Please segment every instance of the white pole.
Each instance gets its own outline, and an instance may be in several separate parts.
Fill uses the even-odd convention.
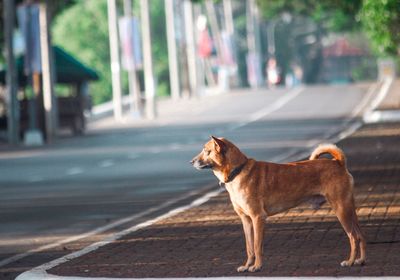
[[[194,31],[193,16],[193,9],[191,0],[184,0],[184,13],[186,41],[186,45],[188,68],[189,80],[191,95],[197,96],[197,80],[196,57],[196,51]]]
[[[140,117],[141,115],[141,95],[139,83],[136,72],[136,68],[129,70],[128,71],[129,95],[131,115],[135,117]],[[132,4],[131,0],[124,0],[123,5],[124,3],[124,12],[125,16],[132,17]],[[136,63],[135,60],[133,64],[135,68],[136,67]],[[135,59],[135,57],[133,54],[132,58]]]
[[[149,5],[149,0],[140,0],[141,10],[141,16],[143,53],[144,71],[145,86],[146,102],[146,115],[148,119],[156,119],[155,96],[155,82],[153,69],[152,54],[151,40],[150,25]]]
[[[205,3],[206,9],[210,22],[211,31],[212,31],[215,40],[215,44],[218,56],[222,59],[222,41],[218,22],[215,10],[214,3],[212,0],[206,0]]]
[[[54,107],[53,101],[54,89],[53,83],[54,79],[52,76],[53,72],[51,68],[51,47],[49,35],[48,25],[48,8],[46,4],[40,4],[39,14],[40,32],[41,59],[42,67],[43,91],[43,101],[45,113],[45,123],[46,139],[48,143],[51,143],[56,134],[55,120]]]
[[[261,57],[259,40],[259,27],[258,29],[259,21],[259,13],[257,5],[255,0],[248,0],[247,5],[247,34],[248,54],[252,57],[254,65],[253,65],[256,77],[255,78],[255,83],[251,86],[255,88],[261,87],[262,82],[261,63]]]
[[[224,15],[225,23],[225,28],[229,35],[233,35],[234,33],[234,26],[233,17],[232,4],[231,0],[223,0]]]
[[[180,99],[179,77],[178,64],[177,58],[176,37],[175,31],[174,10],[174,0],[165,0],[166,27],[167,31],[168,54],[169,64],[170,85],[171,89],[171,97],[174,99]]]
[[[255,43],[254,24],[254,0],[248,0],[247,5],[247,16],[246,14],[247,20],[247,39],[248,51],[249,53],[254,52],[255,52]]]
[[[118,42],[118,30],[117,21],[116,0],[108,0],[108,21],[109,31],[110,51],[111,65],[112,83],[113,99],[114,117],[116,121],[122,121],[122,93],[120,73],[120,58]]]

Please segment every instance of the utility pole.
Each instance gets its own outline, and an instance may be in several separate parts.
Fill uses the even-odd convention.
[[[230,39],[232,48],[231,50],[233,59],[234,59],[235,65],[233,66],[234,70],[234,74],[230,77],[229,81],[231,85],[237,86],[240,84],[240,80],[238,68],[238,56],[236,44],[236,40],[234,22],[233,15],[232,0],[223,0],[224,17],[225,21],[225,28]]]
[[[49,16],[47,4],[48,0],[47,3],[40,4],[39,13],[40,34],[41,56],[42,69],[43,91],[43,101],[45,113],[45,129],[47,138],[46,139],[48,143],[51,143],[56,135],[56,123],[55,119],[56,117],[54,107],[54,88],[53,84],[54,80],[51,60],[52,56],[51,54],[52,50],[50,41],[49,30]]]
[[[122,93],[120,72],[121,72],[119,48],[118,43],[118,30],[117,19],[116,0],[108,0],[108,24],[109,30],[110,52],[111,63],[112,81],[113,101],[114,117],[116,121],[122,121]]]
[[[19,143],[19,104],[17,98],[17,93],[18,87],[16,66],[14,57],[13,52],[13,34],[15,18],[15,5],[14,0],[5,0],[3,5],[4,30],[5,44],[5,48],[7,67],[6,75],[7,105],[7,119],[8,141],[10,144],[15,145]]]
[[[155,89],[155,83],[153,67],[152,56],[151,38],[150,27],[149,1],[150,0],[140,0],[141,12],[142,37],[143,45],[143,51],[144,73],[145,84],[146,100],[146,115],[148,119],[156,119]]]
[[[178,67],[177,52],[176,41],[174,13],[174,0],[165,0],[166,27],[167,31],[168,54],[169,64],[170,85],[171,89],[171,97],[174,99],[179,99],[180,97],[179,76]]]
[[[128,71],[129,94],[131,115],[140,117],[141,115],[141,95],[139,83],[136,72],[136,65],[135,56],[133,48],[132,49],[133,69],[126,70]],[[130,0],[124,0],[123,5],[124,3],[124,15],[130,19],[132,19],[132,1]],[[130,33],[133,37],[133,34],[132,25],[128,25],[130,26]]]
[[[225,28],[229,35],[233,36],[234,34],[234,27],[233,16],[232,5],[232,1],[230,0],[223,0],[224,17],[225,21]]]
[[[252,72],[254,73],[254,77],[252,78],[252,82],[250,82],[251,87],[258,88],[262,83],[261,57],[260,53],[259,22],[259,14],[256,2],[256,0],[247,0],[247,33],[248,55],[248,68],[253,67]]]
[[[184,0],[184,19],[185,23],[184,25],[185,29],[186,41],[186,52],[187,58],[190,89],[191,95],[197,96],[197,74],[196,55],[196,51],[194,31],[193,16],[193,8],[191,0]]]
[[[256,48],[255,37],[254,31],[255,33],[254,26],[254,0],[249,0],[247,3],[247,13],[246,15],[247,21],[246,25],[247,29],[247,42],[248,52],[250,53],[255,52]]]

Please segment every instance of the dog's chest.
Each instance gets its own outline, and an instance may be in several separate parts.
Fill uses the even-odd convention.
[[[239,210],[245,213],[245,214],[249,214],[251,211],[251,198],[250,196],[246,190],[240,187],[240,185],[230,184],[226,184],[226,188],[229,194],[232,203],[235,209],[235,210]]]

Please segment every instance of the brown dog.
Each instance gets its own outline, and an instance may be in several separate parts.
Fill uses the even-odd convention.
[[[267,217],[284,211],[307,201],[317,201],[319,205],[323,197],[329,202],[349,238],[351,247],[349,259],[341,262],[341,266],[351,266],[355,264],[364,264],[366,256],[366,243],[359,226],[353,196],[353,178],[346,168],[346,159],[344,153],[333,144],[320,145],[312,154],[309,160],[283,164],[279,164],[257,161],[246,157],[234,144],[223,138],[212,137],[211,141],[206,143],[202,151],[191,162],[196,169],[211,169],[220,182],[224,183],[229,194],[234,209],[241,219],[243,226],[246,241],[247,259],[244,265],[237,268],[238,273],[248,271],[252,272],[259,271],[262,267],[264,221]],[[317,159],[320,155],[327,153],[331,154],[334,159]],[[356,259],[358,248],[360,249],[360,256]]]

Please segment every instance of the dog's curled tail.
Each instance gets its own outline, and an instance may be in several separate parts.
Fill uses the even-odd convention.
[[[313,151],[309,159],[312,160],[317,159],[323,154],[329,153],[327,154],[329,154],[341,164],[342,166],[346,166],[346,158],[343,151],[335,145],[333,144],[321,144]]]

